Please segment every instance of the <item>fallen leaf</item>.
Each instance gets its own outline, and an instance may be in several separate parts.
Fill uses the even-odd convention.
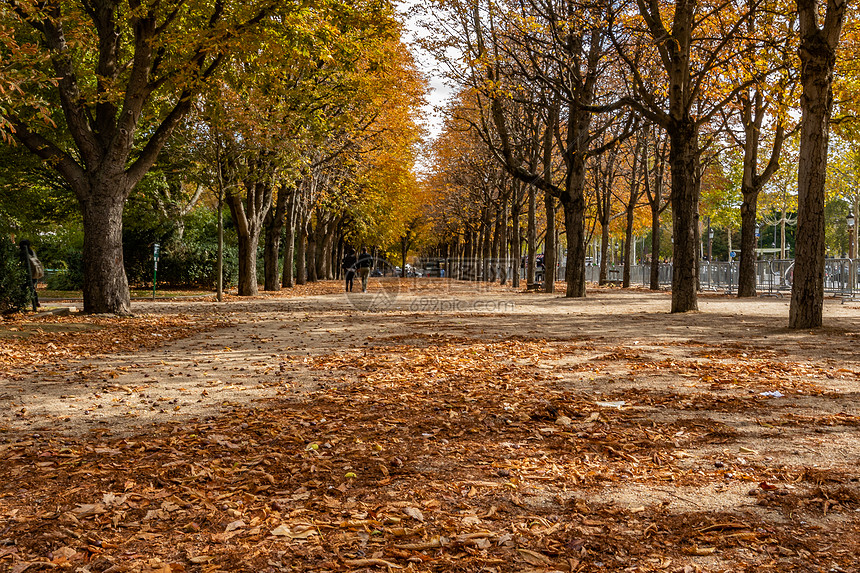
[[[685,553],[692,555],[699,556],[706,556],[711,555],[716,552],[716,547],[695,547],[685,551]]]
[[[271,535],[277,536],[288,537],[292,539],[306,539],[313,536],[320,535],[317,527],[311,524],[299,523],[291,526],[283,524],[271,531]]]
[[[548,556],[523,548],[518,548],[517,550],[526,562],[534,566],[544,567],[550,565],[552,562]]]
[[[380,559],[372,558],[370,559],[361,559],[351,560],[347,559],[343,561],[345,564],[352,567],[370,567],[375,566],[386,567],[396,569],[404,568],[403,567],[395,563]]]
[[[55,564],[65,563],[70,560],[73,556],[77,554],[76,550],[68,546],[64,546],[56,550],[51,553],[51,562]]]
[[[107,512],[106,508],[101,504],[78,504],[78,507],[72,510],[72,513],[76,514],[78,518],[83,518],[105,513]]]

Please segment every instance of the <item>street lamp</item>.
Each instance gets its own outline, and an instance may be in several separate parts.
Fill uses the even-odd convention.
[[[758,224],[756,227],[755,235],[756,239],[757,249],[759,249],[763,247],[763,239],[761,238],[763,226],[763,224]]]
[[[712,243],[714,235],[714,230],[713,228],[709,228],[708,233],[708,261],[711,262],[712,260]]]
[[[849,212],[846,220],[848,228],[849,252],[849,259],[854,259],[856,255],[855,244],[855,217],[853,213]]]

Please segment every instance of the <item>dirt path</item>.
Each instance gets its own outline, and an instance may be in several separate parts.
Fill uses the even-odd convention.
[[[309,357],[372,348],[376,339],[408,338],[409,334],[437,335],[492,340],[513,336],[555,342],[589,340],[596,351],[558,363],[577,363],[598,358],[601,350],[636,351],[639,360],[701,359],[702,348],[746,348],[752,356],[766,355],[838,371],[829,378],[814,381],[826,391],[853,392],[859,390],[844,382],[847,372],[860,370],[860,303],[826,302],[826,327],[812,334],[785,329],[788,299],[737,299],[707,295],[700,297],[700,313],[668,315],[669,299],[666,293],[595,290],[584,300],[514,292],[496,287],[484,292],[467,284],[445,283],[443,288],[399,293],[391,305],[381,311],[366,312],[360,307],[378,295],[354,293],[349,298],[342,293],[296,298],[228,302],[135,302],[135,314],[157,315],[217,316],[232,322],[230,326],[161,345],[152,351],[124,354],[69,364],[56,363],[33,369],[4,384],[1,398],[10,406],[0,414],[0,424],[7,432],[55,430],[79,434],[97,427],[120,433],[141,430],[146,424],[211,415],[272,396],[298,394],[321,387],[320,375],[303,367]],[[582,388],[600,394],[627,388],[624,364],[577,381]],[[854,404],[834,404],[797,393],[793,407],[856,412]],[[672,383],[657,373],[649,377],[647,386],[658,390]],[[682,391],[691,384],[674,384],[675,390]],[[756,389],[770,390],[766,379]]]
[[[767,566],[777,570],[859,570],[856,548],[860,518],[860,303],[825,302],[826,327],[809,333],[787,330],[788,299],[743,300],[702,295],[698,314],[669,315],[669,294],[640,291],[594,290],[585,301],[429,280],[396,288],[376,286],[371,293],[227,302],[135,303],[133,311],[142,315],[220,318],[230,326],[165,343],[151,351],[112,355],[76,363],[45,364],[18,371],[0,387],[0,437],[9,451],[17,444],[62,439],[140,440],[170,429],[213,427],[236,415],[245,420],[251,411],[262,417],[295,406],[334,419],[368,420],[366,442],[414,443],[413,450],[383,458],[392,467],[411,463],[416,475],[438,484],[464,479],[451,463],[473,468],[464,500],[481,499],[489,486],[494,496],[475,517],[498,507],[545,520],[542,540],[567,530],[560,547],[522,545],[515,563],[482,562],[486,568],[576,570],[581,566],[631,570],[746,570],[747,566]],[[633,540],[675,531],[678,549],[636,559]],[[486,545],[466,543],[465,552],[508,547],[495,532]],[[361,463],[343,453],[358,476],[382,462],[383,455]],[[556,516],[580,512],[576,531],[554,526]],[[616,538],[621,552],[594,549],[595,538]],[[491,516],[466,520],[472,534],[486,529]],[[337,449],[338,441],[323,435],[303,441]],[[435,502],[412,489],[424,512],[436,510]],[[614,511],[624,515],[625,526],[602,521]],[[424,540],[433,540],[431,523],[421,518]],[[422,570],[415,549],[398,549]],[[376,486],[377,505],[386,500],[384,488]],[[396,560],[396,554],[381,552],[374,559]],[[470,432],[486,438],[467,443]],[[386,468],[378,484],[391,479]],[[705,513],[711,521],[692,520]]]

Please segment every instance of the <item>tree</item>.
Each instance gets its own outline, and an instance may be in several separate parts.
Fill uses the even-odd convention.
[[[23,39],[34,33],[38,38],[39,54],[45,65],[38,68],[36,88],[53,84],[53,95],[62,107],[64,124],[73,142],[68,145],[51,135],[27,101],[14,102],[3,111],[4,120],[16,139],[58,172],[75,193],[83,216],[85,277],[83,295],[85,312],[128,314],[130,310],[128,283],[123,264],[122,239],[122,211],[130,192],[149,170],[168,138],[189,110],[196,95],[229,53],[239,47],[241,40],[264,18],[270,3],[183,2],[173,1],[140,4],[139,0],[76,2],[13,0],[14,17],[4,10],[4,20]]]
[[[593,158],[590,165],[592,172],[591,182],[594,190],[595,217],[600,227],[600,250],[599,275],[598,284],[603,285],[607,284],[608,278],[608,252],[610,240],[610,223],[621,214],[616,211],[618,206],[614,200],[613,189],[619,176],[620,167],[618,165],[620,146],[615,146],[602,156]]]
[[[240,296],[257,295],[257,249],[282,171],[290,158],[289,133],[292,125],[276,82],[273,78],[278,70],[277,61],[250,56],[232,59],[215,82],[214,88],[208,92],[205,113],[208,125],[202,128],[209,136],[216,160],[217,180],[237,231],[239,267],[238,292]]]
[[[647,177],[646,152],[646,144],[649,133],[647,125],[637,131],[637,137],[634,145],[630,146],[626,155],[629,167],[628,176],[628,192],[626,200],[621,199],[624,204],[625,218],[624,263],[622,282],[623,288],[629,288],[631,283],[632,253],[635,209],[639,206],[639,200],[642,194],[642,176],[640,176],[640,169],[645,177]]]
[[[759,195],[777,171],[784,141],[791,133],[789,124],[797,83],[793,63],[795,58],[796,40],[791,30],[794,17],[782,4],[767,2],[747,22],[749,41],[755,42],[756,34],[769,36],[768,49],[748,54],[750,61],[738,69],[738,82],[743,82],[749,75],[752,83],[738,95],[729,110],[734,112],[727,120],[724,133],[742,152],[740,189],[742,200],[740,207],[741,223],[741,241],[738,286],[738,297],[756,297],[756,237]]]
[[[433,169],[426,182],[431,198],[430,218],[438,235],[443,235],[448,243],[447,248],[452,263],[448,271],[451,278],[476,279],[484,262],[484,236],[488,235],[487,223],[504,205],[499,196],[510,194],[514,196],[511,205],[511,244],[514,263],[514,285],[518,284],[518,271],[521,249],[520,223],[523,195],[521,186],[511,185],[510,178],[506,178],[478,130],[474,128],[476,113],[472,94],[461,93],[458,101],[452,102],[443,130],[433,143]]]
[[[470,69],[468,80],[482,103],[483,122],[495,128],[495,136],[486,140],[506,171],[512,176],[559,199],[564,214],[567,245],[566,281],[568,297],[585,297],[585,188],[587,159],[604,151],[613,142],[601,147],[593,146],[598,134],[605,127],[596,123],[594,111],[589,108],[605,97],[607,91],[615,88],[606,53],[606,5],[601,3],[586,5],[537,0],[521,3],[450,2],[451,16],[461,31],[459,41]],[[552,164],[530,163],[528,155],[517,143],[516,130],[512,128],[512,107],[527,102],[541,110],[565,169],[557,183],[545,175],[552,172]],[[541,140],[538,136],[537,157],[541,157]],[[532,130],[541,135],[544,130]]]
[[[801,83],[802,87],[801,108],[802,112],[798,172],[798,218],[796,258],[789,315],[789,328],[797,329],[821,326],[823,317],[825,237],[825,221],[824,216],[829,126],[832,108],[832,94],[833,74],[836,63],[836,51],[848,4],[846,0],[828,0],[824,9],[817,0],[797,0],[800,34]]]
[[[346,203],[343,193],[359,175],[357,157],[388,145],[381,134],[392,134],[411,142],[414,130],[383,124],[381,117],[389,120],[395,107],[421,90],[413,79],[416,74],[401,43],[389,4],[370,2],[322,6],[299,17],[305,21],[299,30],[286,30],[280,18],[261,23],[261,33],[241,57],[233,57],[219,76],[220,89],[211,99],[212,130],[225,145],[221,168],[227,178],[226,195],[239,235],[240,261],[239,295],[256,294],[257,243],[265,235],[264,261],[265,289],[279,289],[279,256],[282,228],[288,223],[284,284],[292,286],[293,241],[297,236],[300,259],[298,282],[332,277],[336,268],[333,264]],[[415,107],[409,98],[409,106],[397,108],[400,114],[408,117]]]
[[[649,288],[653,290],[659,290],[659,272],[661,245],[661,231],[660,216],[670,204],[664,198],[664,187],[667,158],[666,150],[668,141],[661,129],[649,125],[646,129],[645,155],[650,164],[646,169],[643,181],[645,195],[651,215],[651,255],[649,279]]]
[[[752,49],[751,44],[743,45],[735,41],[752,13],[755,4],[744,1],[699,2],[695,0],[676,0],[666,5],[654,0],[636,0],[639,19],[629,17],[622,12],[619,16],[613,40],[620,55],[627,64],[632,96],[623,100],[648,120],[664,128],[669,138],[669,161],[671,176],[671,204],[673,220],[673,249],[672,312],[697,311],[698,261],[698,208],[701,165],[700,129],[724,106],[746,88],[747,82],[732,86],[727,84],[734,75],[728,72],[739,63],[739,55]]]

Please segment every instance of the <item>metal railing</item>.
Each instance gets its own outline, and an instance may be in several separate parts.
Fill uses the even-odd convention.
[[[848,300],[860,299],[860,259],[827,259],[825,263],[824,288],[826,293]],[[756,260],[756,286],[760,296],[782,296],[791,292],[795,260],[776,260]],[[485,275],[487,279],[496,281],[503,271],[509,277],[518,270],[524,280],[526,271],[522,267],[516,269],[511,259],[458,261],[448,260],[445,266],[447,277],[469,280],[483,280]],[[701,290],[736,294],[739,276],[739,265],[734,262],[713,262],[701,261],[700,266],[700,286]],[[631,284],[650,286],[651,265],[638,264],[631,266]],[[660,263],[658,267],[658,282],[661,287],[672,287],[672,263]],[[623,276],[624,266],[609,264],[607,268],[607,280],[613,283],[619,283]],[[599,282],[600,266],[595,263],[586,263],[585,278],[587,282]],[[565,276],[565,266],[559,266],[556,280],[563,281]],[[544,280],[542,267],[535,276],[537,281]]]
[[[824,282],[824,291],[829,294],[848,298],[860,297],[860,259],[827,259],[825,263]],[[756,288],[762,296],[781,296],[791,291],[795,260],[764,260],[756,262]],[[700,288],[705,291],[717,291],[732,294],[737,292],[739,265],[733,262],[712,262],[702,261],[700,265]],[[646,286],[650,286],[650,265],[633,265],[631,269],[631,281]],[[664,286],[672,286],[672,263],[660,263],[659,268],[659,285]],[[597,282],[599,275],[599,267],[587,270],[587,279]],[[623,270],[623,265],[613,267],[620,277]]]

